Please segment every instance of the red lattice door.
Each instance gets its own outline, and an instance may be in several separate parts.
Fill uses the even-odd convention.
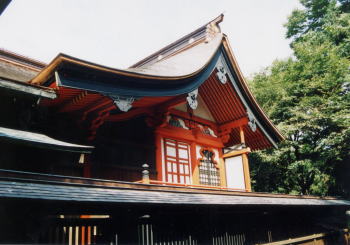
[[[164,139],[164,149],[165,165],[164,163],[165,169],[165,176],[166,182],[184,184],[191,184],[190,163],[190,158],[189,145],[183,142],[180,142],[176,140],[170,139]]]

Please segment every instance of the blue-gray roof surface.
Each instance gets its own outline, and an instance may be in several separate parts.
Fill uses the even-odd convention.
[[[118,203],[159,204],[194,205],[230,205],[234,206],[241,205],[271,205],[282,206],[286,205],[293,206],[350,206],[350,201],[335,199],[301,198],[275,197],[250,196],[238,195],[211,194],[153,190],[118,188],[98,187],[90,187],[78,185],[61,184],[33,183],[14,181],[6,181],[0,180],[0,197],[5,198],[39,199],[46,200],[73,201],[77,202]]]

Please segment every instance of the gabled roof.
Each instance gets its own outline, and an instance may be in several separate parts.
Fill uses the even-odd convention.
[[[26,57],[4,49],[0,49],[0,89],[3,89],[17,93],[24,94],[29,94],[35,96],[46,98],[53,99],[57,97],[55,91],[49,88],[43,86],[32,84],[26,82],[36,76],[41,69],[45,67],[45,64],[39,61]]]
[[[0,77],[7,79],[15,80],[21,82],[26,82],[36,76],[41,69],[45,67],[45,64],[41,62],[15,53],[4,49],[0,49]]]
[[[250,130],[246,124],[244,130],[248,132],[250,141],[246,144],[253,149],[261,149],[276,145],[284,138],[272,123],[260,107],[250,91],[233,54],[227,37],[220,32],[219,24],[224,17],[220,16],[193,32],[139,62],[128,69],[121,70],[100,65],[75,58],[61,53],[33,79],[30,83],[60,88],[58,92],[61,101],[52,103],[56,105],[62,104],[69,105],[69,99],[76,104],[67,110],[78,109],[83,109],[78,106],[80,101],[82,106],[86,105],[84,98],[90,103],[97,103],[102,100],[96,94],[109,98],[112,104],[103,110],[114,107],[113,101],[122,99],[130,102],[134,101],[135,108],[149,105],[150,98],[162,98],[161,101],[173,99],[175,96],[186,95],[199,87],[199,92],[207,105],[211,106],[212,113],[219,125],[227,125],[232,121],[244,118],[249,118],[250,123],[258,125],[256,130]],[[237,131],[232,129],[230,145],[237,143]],[[222,72],[223,80],[218,77]]]

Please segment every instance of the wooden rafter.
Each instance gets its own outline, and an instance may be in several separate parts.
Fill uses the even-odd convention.
[[[83,90],[82,92],[75,96],[65,104],[59,109],[59,112],[65,112],[69,111],[70,107],[78,103],[89,94],[88,93],[86,90]]]

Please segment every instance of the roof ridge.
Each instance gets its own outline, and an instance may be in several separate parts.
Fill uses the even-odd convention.
[[[224,14],[220,14],[220,15],[199,28],[192,32],[175,41],[161,49],[141,60],[128,68],[136,68],[155,63],[165,58],[174,54],[174,53],[178,53],[182,50],[186,49],[190,46],[203,42],[208,42],[216,33],[220,33],[221,31],[219,24],[223,21]]]
[[[26,56],[18,54],[18,53],[4,49],[5,48],[0,48],[0,58],[14,62],[18,63],[19,64],[28,66],[32,68],[39,69],[39,70],[45,67],[46,65],[47,64],[43,62]]]

